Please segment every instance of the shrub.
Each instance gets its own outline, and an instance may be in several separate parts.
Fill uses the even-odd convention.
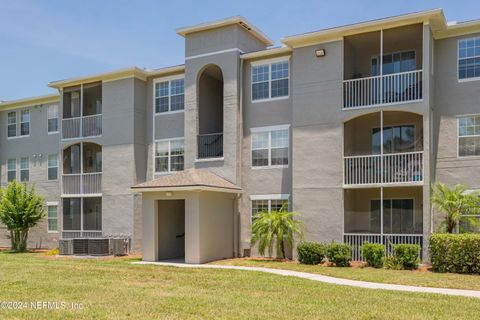
[[[385,252],[385,248],[383,244],[381,244],[369,243],[367,240],[361,247],[361,252],[362,256],[366,259],[367,265],[376,268],[382,268],[384,265]]]
[[[429,249],[430,257],[433,269],[439,272],[473,273],[480,274],[480,234],[431,234],[429,242]]]
[[[329,261],[333,263],[338,267],[345,267],[349,266],[352,259],[352,250],[351,245],[332,242],[332,243],[328,244],[326,250],[326,255]]]
[[[394,244],[393,247],[393,256],[386,259],[385,264],[386,268],[390,269],[401,270],[410,270],[417,269],[420,261],[420,253],[421,247],[416,244]]]
[[[326,250],[325,245],[319,243],[311,242],[301,242],[297,248],[298,258],[300,263],[305,264],[315,265],[321,263],[325,257]]]

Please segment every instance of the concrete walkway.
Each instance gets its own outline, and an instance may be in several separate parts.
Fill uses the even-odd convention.
[[[290,276],[333,284],[340,285],[371,289],[377,289],[399,291],[425,293],[443,294],[457,296],[471,297],[480,298],[480,291],[473,290],[451,289],[443,288],[423,287],[381,283],[376,283],[363,281],[344,279],[321,275],[288,270],[259,267],[234,266],[224,265],[195,264],[191,264],[164,262],[151,262],[142,261],[138,262],[132,262],[132,264],[151,265],[167,266],[171,267],[192,268],[219,269],[241,270],[262,272],[284,276]]]

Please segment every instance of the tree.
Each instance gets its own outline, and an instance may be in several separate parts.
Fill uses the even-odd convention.
[[[252,225],[252,232],[251,245],[259,244],[259,254],[264,255],[267,249],[270,256],[272,256],[274,245],[276,248],[277,256],[284,258],[286,257],[285,250],[285,245],[293,246],[294,238],[295,235],[302,237],[304,227],[303,223],[295,218],[299,215],[294,212],[288,212],[286,204],[280,210],[264,211],[257,213],[254,217],[254,221]]]
[[[12,251],[23,252],[26,250],[29,229],[35,226],[45,215],[44,204],[44,198],[37,194],[33,186],[29,188],[27,184],[13,181],[4,188],[0,189],[0,222],[4,224],[10,233]]]
[[[458,225],[462,215],[474,215],[480,213],[480,209],[478,205],[480,202],[478,193],[467,193],[467,187],[459,184],[451,188],[442,183],[436,183],[432,191],[431,201],[434,207],[439,211],[445,214],[444,224],[447,232],[450,233],[454,233]]]

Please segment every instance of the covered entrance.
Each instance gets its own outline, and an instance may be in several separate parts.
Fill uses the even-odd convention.
[[[147,261],[155,261],[184,258],[185,263],[203,263],[215,260],[234,257],[238,247],[238,235],[236,231],[238,216],[237,197],[242,191],[239,187],[207,169],[188,169],[131,187],[133,191],[142,193],[142,260]]]

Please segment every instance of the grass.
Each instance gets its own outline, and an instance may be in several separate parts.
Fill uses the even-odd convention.
[[[478,317],[479,299],[415,293],[395,292],[345,287],[321,283],[308,280],[247,271],[206,269],[186,269],[145,265],[131,265],[128,260],[114,259],[106,260],[88,259],[60,259],[38,254],[16,254],[0,253],[0,301],[64,301],[68,304],[74,302],[83,304],[83,310],[31,310],[10,310],[0,309],[0,319],[146,319],[157,318],[180,319],[190,318],[199,319],[223,318],[234,319],[304,319],[308,318],[339,319],[471,319]]]
[[[472,275],[448,273],[438,273],[430,271],[417,271],[377,269],[368,267],[362,268],[343,268],[329,267],[321,265],[305,265],[294,262],[285,262],[263,259],[230,259],[213,262],[213,264],[262,267],[282,269],[313,273],[341,278],[374,282],[419,286],[444,288],[463,289],[480,290],[480,275]]]

